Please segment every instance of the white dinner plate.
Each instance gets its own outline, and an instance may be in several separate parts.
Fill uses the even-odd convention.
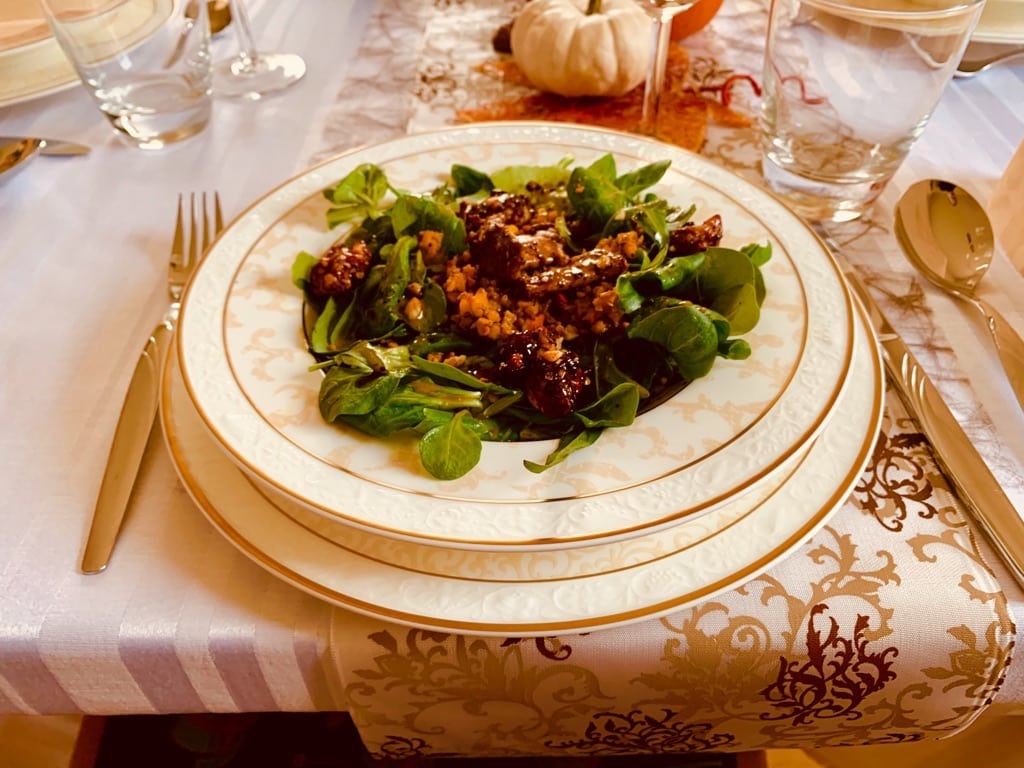
[[[208,255],[190,287],[183,311],[179,347],[187,384],[210,429],[242,466],[293,498],[348,522],[392,535],[472,547],[513,546],[536,549],[631,535],[707,510],[764,480],[823,426],[842,384],[852,350],[849,296],[833,262],[802,223],[753,186],[695,156],[644,139],[597,129],[567,129],[562,126],[518,124],[450,130],[410,137],[346,155],[306,173],[262,199],[228,229]],[[597,445],[538,477],[522,468],[522,458],[543,459],[554,443],[487,444],[480,466],[459,481],[441,483],[422,472],[409,442],[381,441],[323,424],[315,403],[321,375],[310,372],[301,337],[301,297],[290,283],[290,265],[299,249],[319,253],[339,235],[323,226],[326,203],[319,191],[368,158],[386,168],[393,184],[409,189],[430,189],[456,161],[490,170],[510,162],[546,164],[570,155],[584,163],[610,150],[630,166],[670,156],[674,165],[660,187],[668,199],[698,203],[702,215],[722,214],[734,245],[768,239],[777,252],[765,269],[769,294],[759,326],[748,336],[756,352],[749,361],[719,361],[711,375],[639,419],[630,429],[606,431]]]
[[[847,377],[853,345],[851,300],[835,262],[803,222],[773,198],[751,184],[697,156],[649,139],[606,130],[540,123],[508,123],[471,126],[420,134],[348,153],[304,173],[261,198],[223,232],[196,273],[184,300],[177,347],[186,384],[205,424],[236,463],[283,494],[347,524],[392,537],[453,547],[547,549],[598,543],[649,533],[711,509],[769,479],[825,425]],[[629,428],[607,430],[596,444],[539,476],[525,470],[522,459],[543,460],[555,442],[486,443],[480,465],[458,481],[440,482],[423,472],[410,442],[377,440],[322,422],[316,403],[321,374],[310,371],[301,328],[301,295],[291,284],[290,267],[299,249],[318,254],[340,234],[326,230],[321,192],[363,161],[381,164],[397,187],[425,191],[435,186],[456,162],[491,171],[511,163],[550,164],[570,156],[585,164],[610,151],[616,156],[621,171],[667,157],[673,163],[657,190],[682,206],[697,203],[697,219],[721,213],[728,246],[770,241],[775,253],[764,269],[768,295],[758,327],[747,336],[754,350],[750,360],[719,360],[711,374],[636,420]]]
[[[841,505],[858,480],[871,455],[881,421],[884,399],[883,376],[875,338],[859,310],[851,378],[832,418],[782,485],[718,532],[701,533],[677,551],[635,564],[624,561],[595,574],[551,579],[552,552],[520,553],[520,575],[506,581],[468,576],[461,555],[478,553],[452,552],[449,562],[456,570],[447,576],[409,566],[416,555],[398,551],[411,544],[385,539],[376,550],[364,551],[361,537],[347,541],[337,527],[329,537],[294,520],[262,492],[252,477],[235,466],[212,438],[195,409],[173,357],[165,370],[160,418],[174,464],[190,494],[214,526],[243,553],[275,575],[309,593],[337,605],[386,620],[438,630],[509,636],[534,636],[599,629],[663,615],[733,587],[757,575],[805,541]],[[683,528],[704,522],[699,519],[679,524]]]
[[[70,87],[78,82],[77,74],[55,40],[49,33],[48,25],[38,9],[38,17],[29,11],[36,11],[26,7],[20,15],[14,16],[14,9],[7,9],[5,16],[0,22],[0,107],[16,104]]]
[[[40,4],[35,0],[8,0],[0,10],[0,107],[12,105],[54,93],[73,86],[79,82],[78,75],[50,31]],[[82,0],[82,12],[108,13],[110,24],[128,31],[134,38],[140,40],[156,31],[168,17],[173,6],[173,0],[140,0],[127,4],[120,0]]]
[[[465,578],[480,582],[508,582],[558,580],[608,573],[655,561],[696,545],[736,524],[773,495],[791,478],[813,445],[812,441],[787,460],[780,471],[751,491],[727,502],[705,515],[697,516],[678,525],[608,543],[534,551],[464,549],[397,540],[375,534],[312,511],[252,476],[247,476],[270,505],[312,533],[365,558],[414,572],[451,578]]]
[[[978,42],[1005,44],[1024,44],[1024,0],[987,0],[986,4],[971,39]]]

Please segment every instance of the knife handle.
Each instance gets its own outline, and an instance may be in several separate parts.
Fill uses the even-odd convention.
[[[98,573],[106,568],[118,536],[157,410],[160,373],[170,346],[173,328],[171,322],[165,321],[158,325],[144,347],[134,370],[118,420],[81,565],[82,572],[88,574]]]
[[[1024,588],[1024,519],[1010,501],[987,465],[961,427],[936,388],[902,340],[894,336],[882,339],[883,359],[888,372],[910,413],[932,445],[934,458],[949,480],[969,512],[1018,583]]]
[[[877,333],[883,361],[888,376],[911,416],[931,444],[935,461],[953,486],[965,508],[1020,586],[1024,588],[1024,519],[1007,496],[987,465],[905,342],[893,329],[861,279],[853,269],[846,265],[844,269],[849,285],[866,310]],[[835,246],[832,251],[841,259],[841,251]]]

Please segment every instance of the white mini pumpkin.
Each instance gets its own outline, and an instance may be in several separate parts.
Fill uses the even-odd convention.
[[[538,89],[566,96],[620,96],[644,82],[650,58],[652,21],[646,12],[632,0],[530,0],[512,23],[511,48],[514,59],[531,84]]]

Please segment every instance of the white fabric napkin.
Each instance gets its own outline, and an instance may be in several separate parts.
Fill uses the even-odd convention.
[[[989,205],[989,211],[998,241],[1017,270],[1024,274],[1024,218],[1020,215],[1024,208],[1024,142],[1021,142],[993,192]]]

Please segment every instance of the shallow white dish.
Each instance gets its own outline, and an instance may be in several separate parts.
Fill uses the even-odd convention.
[[[364,558],[418,573],[483,582],[530,582],[576,578],[608,573],[634,567],[673,555],[707,540],[739,522],[778,491],[793,475],[813,445],[813,441],[787,460],[783,468],[753,490],[721,505],[709,513],[695,517],[675,526],[608,543],[532,551],[453,548],[384,537],[316,513],[290,499],[250,474],[249,479],[269,504],[310,532],[339,546],[357,553]]]
[[[991,43],[1014,44],[1024,44],[1024,0],[987,0],[978,23],[972,35],[972,41]]]
[[[29,44],[0,54],[0,107],[13,105],[54,93],[74,86],[78,81],[77,75],[54,39],[50,38],[39,42]]]
[[[50,31],[39,4],[21,1],[0,10],[0,107],[17,104],[67,89],[79,82],[78,75]],[[156,31],[168,17],[173,5],[172,0],[152,0],[142,3],[123,4],[117,0],[105,0],[101,2],[88,2],[82,1],[83,12],[109,13],[109,24],[128,30],[135,39],[140,40]]]
[[[331,538],[301,524],[272,503],[249,475],[234,466],[210,435],[195,410],[173,358],[165,371],[160,417],[174,464],[189,492],[213,525],[245,555],[286,582],[336,605],[382,619],[436,630],[509,636],[535,636],[563,632],[585,632],[667,614],[749,580],[800,545],[845,501],[871,456],[883,412],[883,376],[874,336],[858,311],[857,336],[849,384],[837,406],[837,412],[781,487],[722,530],[698,537],[678,551],[636,564],[625,561],[594,575],[551,579],[552,552],[519,553],[521,575],[506,581],[468,577],[459,556],[473,553],[450,552],[454,573],[446,576],[392,563],[377,555],[415,545],[385,539],[377,552],[363,552],[358,536],[347,543],[336,527]],[[393,554],[391,561],[415,562],[415,554]],[[701,524],[700,518],[679,527]]]
[[[178,352],[185,382],[204,422],[236,463],[283,494],[325,514],[382,535],[455,547],[543,549],[590,544],[648,533],[711,509],[767,480],[825,426],[846,378],[853,347],[852,302],[836,264],[807,226],[784,206],[757,187],[695,155],[644,138],[606,130],[540,123],[512,123],[470,126],[416,135],[342,155],[301,175],[261,198],[224,231],[195,275],[185,299],[178,335]],[[439,482],[421,470],[412,443],[380,441],[323,423],[316,407],[320,373],[310,372],[301,329],[301,295],[290,283],[290,266],[299,249],[318,254],[341,234],[326,231],[321,191],[363,161],[383,166],[395,187],[429,190],[458,162],[490,172],[511,163],[550,164],[570,155],[583,165],[608,152],[615,153],[621,171],[667,157],[673,165],[656,189],[678,205],[698,204],[697,218],[722,213],[728,246],[770,241],[775,253],[764,269],[768,295],[758,327],[746,336],[755,351],[748,361],[719,360],[711,374],[639,418],[630,428],[607,430],[595,445],[539,476],[522,468],[522,459],[543,460],[555,442],[485,444],[481,464],[459,481]]]

